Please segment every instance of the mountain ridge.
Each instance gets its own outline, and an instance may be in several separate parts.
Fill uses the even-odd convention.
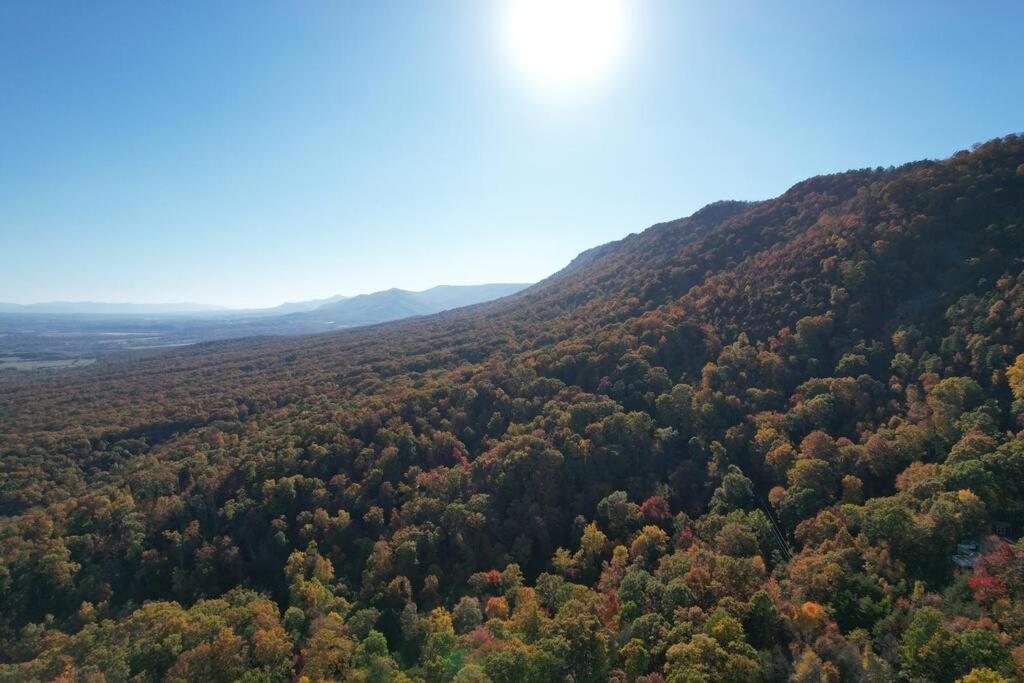
[[[292,302],[268,309],[240,309],[190,312],[132,308],[126,313],[116,314],[117,306],[49,312],[43,307],[11,312],[0,307],[0,360],[0,369],[29,370],[73,367],[99,359],[105,362],[125,353],[189,345],[213,340],[267,335],[284,336],[307,334],[381,323],[411,316],[419,316],[462,307],[513,294],[528,285],[497,283],[481,285],[442,285],[419,292],[395,289],[352,297],[338,296],[304,302]]]
[[[237,308],[189,302],[158,304],[122,302],[68,301],[54,301],[23,304],[0,302],[0,313],[111,315],[174,315],[201,314],[235,316],[254,316],[261,317],[310,312],[354,299],[362,301],[375,297],[400,297],[421,301],[424,312],[437,312],[437,306],[455,307],[477,303],[489,297],[503,296],[528,286],[530,283],[485,283],[474,285],[438,285],[422,290],[409,290],[393,288],[351,296],[337,294],[323,298],[292,302],[285,302],[274,306],[259,308]]]

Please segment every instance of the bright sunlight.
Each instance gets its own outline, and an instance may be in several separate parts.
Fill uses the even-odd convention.
[[[500,20],[504,46],[517,69],[535,85],[560,94],[584,89],[606,78],[621,59],[626,46],[628,13],[625,0],[507,0]]]

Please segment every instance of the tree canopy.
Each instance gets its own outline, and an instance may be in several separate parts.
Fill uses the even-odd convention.
[[[811,178],[771,201],[714,203],[693,215],[584,253],[562,272],[510,299],[389,325],[300,338],[236,340],[135,357],[61,374],[0,379],[0,680],[177,681],[767,681],[1009,681],[1024,676],[1024,150],[1024,138],[1009,136],[941,160]]]

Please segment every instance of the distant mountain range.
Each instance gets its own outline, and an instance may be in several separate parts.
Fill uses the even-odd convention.
[[[18,313],[52,315],[174,315],[216,312],[225,312],[229,309],[213,305],[190,303],[150,304],[124,303],[80,302],[55,301],[42,303],[26,304],[0,303],[0,313]]]
[[[242,337],[294,335],[321,332],[387,322],[410,317],[435,313],[489,301],[516,293],[530,285],[517,283],[461,286],[439,286],[419,292],[396,289],[349,297],[339,295],[321,299],[284,303],[278,306],[258,309],[231,309],[194,303],[154,304],[76,302],[55,302],[24,305],[0,303],[0,356],[29,356],[36,358],[40,354],[57,354],[61,357],[96,357],[118,351],[186,345],[198,342]]]
[[[409,291],[395,288],[371,294],[356,296],[320,306],[301,316],[305,319],[339,327],[348,327],[380,323],[412,316],[429,314],[493,300],[516,293],[530,285],[521,283],[462,286],[439,286],[418,292]]]
[[[69,315],[137,316],[185,316],[196,315],[207,319],[222,317],[234,318],[288,316],[308,313],[307,320],[333,324],[337,327],[345,327],[383,322],[416,315],[423,315],[491,300],[520,291],[530,285],[521,283],[509,284],[503,283],[461,286],[443,285],[418,292],[394,288],[378,292],[350,297],[340,295],[305,301],[283,303],[275,307],[243,309],[230,308],[207,304],[185,303],[152,304],[60,301],[29,304],[0,303],[0,314]]]
[[[267,316],[286,315],[295,313],[312,311],[322,306],[336,303],[350,298],[343,295],[336,295],[331,297],[297,302],[286,302],[274,307],[250,309],[228,309],[228,313],[252,316]]]

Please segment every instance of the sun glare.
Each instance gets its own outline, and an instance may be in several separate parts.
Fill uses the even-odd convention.
[[[501,19],[501,27],[504,46],[517,69],[534,84],[556,93],[572,93],[593,85],[605,79],[623,56],[626,40],[627,8],[625,0],[506,0]]]

